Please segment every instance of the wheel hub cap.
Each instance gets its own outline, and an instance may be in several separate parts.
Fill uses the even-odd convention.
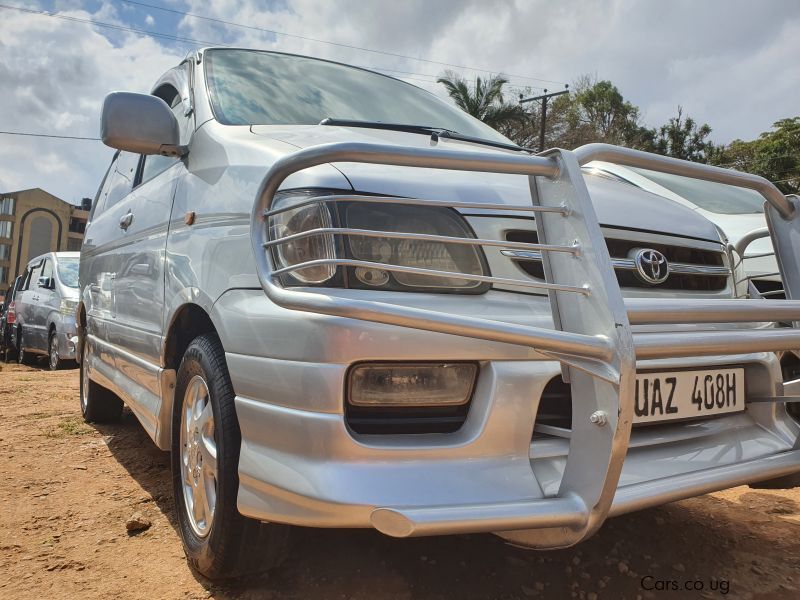
[[[181,476],[183,488],[184,506],[189,523],[196,535],[203,537],[208,535],[213,521],[217,495],[217,454],[212,406],[210,400],[207,384],[201,376],[195,376],[190,380],[185,392],[181,417],[180,441],[181,455]]]

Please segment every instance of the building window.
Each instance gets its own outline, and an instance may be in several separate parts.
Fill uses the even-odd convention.
[[[7,283],[9,267],[4,266],[0,266],[0,283],[4,284]]]
[[[9,260],[11,253],[11,246],[8,244],[0,244],[0,261]]]
[[[0,214],[7,215],[13,215],[14,211],[15,199],[11,197],[8,197],[0,199]]]
[[[74,238],[70,237],[67,241],[67,251],[80,251],[82,246],[82,240],[78,238]]]
[[[69,227],[69,232],[79,233],[83,234],[85,231],[86,221],[72,217],[70,218]]]
[[[0,237],[8,238],[12,238],[12,233],[13,223],[10,221],[0,221]]]

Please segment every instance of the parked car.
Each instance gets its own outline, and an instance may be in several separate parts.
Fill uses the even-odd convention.
[[[75,360],[77,337],[75,314],[79,296],[78,276],[80,252],[51,252],[32,259],[28,264],[20,287],[16,295],[16,326],[15,339],[17,351],[17,358],[20,363],[31,363],[40,356],[47,356],[49,369],[56,370]]]
[[[491,531],[519,545],[553,549],[578,543],[596,531],[608,516],[800,471],[798,412],[788,412],[782,394],[797,394],[797,382],[783,382],[775,351],[800,346],[798,331],[763,324],[800,319],[799,302],[735,299],[731,260],[718,228],[695,210],[626,184],[581,172],[580,165],[596,159],[646,163],[655,169],[732,180],[732,172],[603,145],[532,156],[483,124],[419,88],[368,70],[303,56],[215,47],[193,53],[157,81],[150,95],[115,92],[105,99],[101,128],[103,142],[117,150],[96,196],[81,252],[79,321],[80,403],[86,421],[112,421],[127,404],[159,448],[170,451],[178,525],[190,565],[209,578],[228,577],[274,565],[285,551],[287,526],[370,528],[398,537]],[[760,178],[737,173],[736,183],[758,189],[769,201],[789,284],[798,285],[796,204]]]
[[[715,182],[698,180],[688,177],[599,161],[595,161],[585,166],[590,172],[608,174],[645,190],[675,201],[693,209],[719,226],[733,246],[737,246],[745,237],[755,231],[764,230],[767,226],[764,210],[764,199],[757,191]],[[744,293],[748,291],[747,281],[751,281],[755,289],[749,291],[773,298],[783,298],[784,296],[771,241],[768,236],[755,238],[743,249],[744,255],[743,266]]]
[[[7,362],[16,358],[16,340],[13,334],[14,332],[16,320],[16,294],[24,280],[24,276],[18,276],[7,289],[0,313],[0,343],[4,361]]]

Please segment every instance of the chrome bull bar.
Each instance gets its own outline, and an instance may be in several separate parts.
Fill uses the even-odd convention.
[[[540,547],[561,547],[575,544],[593,533],[606,519],[612,504],[629,441],[633,411],[636,359],[746,353],[753,349],[771,351],[800,348],[800,332],[796,329],[725,329],[690,333],[633,333],[630,324],[710,323],[789,320],[800,321],[800,302],[751,300],[624,300],[580,167],[595,159],[757,189],[766,199],[777,252],[800,254],[797,200],[786,199],[774,186],[760,177],[602,144],[592,144],[573,151],[553,150],[537,155],[468,152],[356,143],[334,143],[307,148],[281,158],[268,170],[252,212],[251,239],[260,281],[270,300],[285,308],[525,346],[562,363],[563,376],[572,386],[574,402],[569,454],[558,496],[505,504],[416,507],[374,507],[371,524],[388,535],[403,536],[444,533],[536,529]],[[362,267],[545,289],[549,297],[555,328],[548,329],[379,302],[337,297],[320,289],[284,287],[282,277],[295,271],[322,264],[344,267]],[[287,207],[273,208],[273,198],[289,175],[310,167],[333,162],[356,162],[406,167],[528,175],[532,203],[519,206],[404,198],[324,194]],[[535,216],[538,244],[322,226],[285,238],[270,239],[270,217],[306,204],[343,202],[408,204],[530,213]],[[379,237],[508,248],[541,252],[546,282],[417,268],[343,258],[316,258],[276,269],[271,249],[289,240],[316,235]],[[800,293],[800,266],[786,258],[781,267],[784,276]]]

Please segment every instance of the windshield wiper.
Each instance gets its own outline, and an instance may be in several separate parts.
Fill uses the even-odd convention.
[[[458,132],[438,127],[421,125],[392,123],[339,119],[329,117],[320,121],[319,125],[371,128],[429,135],[435,142],[440,138],[444,138],[478,144],[515,151],[535,152],[530,149],[507,143],[493,141],[475,137],[463,135]]]

